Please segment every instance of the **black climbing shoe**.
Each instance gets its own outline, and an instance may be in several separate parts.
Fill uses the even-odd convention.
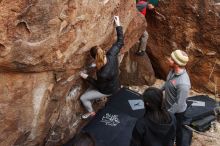
[[[137,51],[135,54],[138,56],[142,56],[146,53],[143,51]]]

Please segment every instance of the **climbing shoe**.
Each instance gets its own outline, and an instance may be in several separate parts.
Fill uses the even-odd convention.
[[[135,54],[138,56],[142,56],[146,53],[143,51],[137,51]]]
[[[83,119],[88,119],[93,117],[93,115],[94,117],[96,113],[94,112],[89,112],[84,114],[80,117]]]

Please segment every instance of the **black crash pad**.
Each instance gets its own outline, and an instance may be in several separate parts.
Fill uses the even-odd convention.
[[[93,117],[89,123],[80,131],[87,133],[93,138],[95,142],[95,146],[129,146],[131,137],[132,137],[132,132],[138,118],[142,117],[145,113],[145,109],[143,101],[142,96],[136,92],[128,89],[126,88],[122,88],[117,93],[107,98],[109,99],[106,104],[104,108],[98,111],[95,117]],[[65,146],[70,145],[74,143],[75,138],[72,138]]]
[[[139,118],[143,116],[145,112],[145,109],[133,110],[132,109],[129,103],[129,101],[133,101],[137,103],[133,105],[140,106],[142,104],[143,104],[143,100],[142,95],[136,92],[126,88],[121,88],[120,91],[115,94],[111,96],[110,96],[109,100],[106,104],[106,106],[111,107],[117,109],[122,112],[127,114],[128,115],[133,116],[131,117]],[[142,103],[140,103],[141,100]]]
[[[129,146],[129,139],[131,139],[132,132],[134,125],[135,127],[136,119],[119,111],[119,110],[110,107],[106,107],[98,112],[96,116],[81,130],[84,132],[89,133],[90,136],[94,139],[96,146]]]
[[[201,95],[197,96],[189,97],[187,100],[187,104],[190,105],[187,109],[185,113],[185,116],[188,122],[190,123],[196,120],[202,119],[203,118],[207,116],[214,115],[214,108],[216,107],[216,103],[214,99],[207,97],[209,96],[204,95]],[[193,106],[192,101],[198,101],[205,102],[205,106]]]
[[[109,99],[104,108],[97,112],[96,116],[82,129],[82,131],[88,133],[95,141],[96,146],[129,146],[132,133],[134,127],[138,118],[142,117],[145,113],[145,108],[144,108],[142,96],[136,92],[133,91],[126,88],[122,88],[120,91],[113,95],[109,97]],[[143,108],[138,108],[141,107]]]
[[[197,130],[203,132],[209,127],[210,127],[212,121],[213,121],[217,118],[213,115],[209,115],[209,116],[203,118],[199,120],[193,121],[191,125]]]

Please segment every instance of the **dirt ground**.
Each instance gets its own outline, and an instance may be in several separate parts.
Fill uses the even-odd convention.
[[[199,133],[193,132],[193,137],[191,146],[220,146],[220,123],[218,121],[214,121],[210,129],[207,131],[203,133]],[[140,93],[143,93],[146,88],[148,88],[148,86],[133,86],[128,88],[136,91]],[[157,80],[155,84],[152,86],[156,87],[160,87],[164,82],[163,80]],[[190,95],[191,96],[200,95],[205,93],[199,93],[195,91],[191,90]],[[208,94],[209,97],[214,98],[214,95],[210,94]]]

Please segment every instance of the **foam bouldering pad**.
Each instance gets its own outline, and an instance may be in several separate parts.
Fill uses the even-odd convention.
[[[95,142],[95,146],[129,146],[130,141],[132,134],[133,129],[135,125],[137,119],[126,114],[118,110],[111,107],[106,107],[99,111],[96,115],[82,130],[82,131],[87,133],[93,138]]]
[[[114,108],[128,115],[133,117],[138,118],[142,117],[145,113],[145,109],[143,100],[142,95],[136,92],[126,88],[122,88],[115,94],[109,97],[109,99],[107,103],[106,102],[106,106]]]
[[[205,117],[199,120],[193,121],[191,125],[197,130],[203,132],[205,131],[203,130],[205,130],[212,124],[210,123],[216,119],[217,118],[213,115],[211,115],[206,117]]]
[[[125,88],[122,88],[116,93],[109,97],[107,102],[104,108],[100,109],[97,113],[81,131],[82,132],[89,134],[95,142],[95,146],[129,146],[131,137],[132,137],[132,132],[137,120],[141,117],[143,117],[145,113],[145,109],[143,100],[142,96],[138,93],[129,89]],[[69,143],[73,143],[74,141],[74,137],[73,139],[69,141]]]
[[[185,116],[188,122],[190,123],[196,120],[197,120],[201,119],[207,116],[214,115],[214,109],[216,106],[216,101],[208,96],[204,95],[201,95],[197,96],[189,97],[187,100],[187,104],[190,105],[187,109],[185,113]]]
[[[138,118],[142,117],[145,113],[145,109],[143,100],[142,96],[138,93],[129,89],[125,88],[122,88],[116,93],[109,97],[109,99],[104,108],[97,112],[96,116],[82,129],[82,131],[87,133],[94,139],[95,143],[96,146],[129,146],[131,137],[132,137],[132,132]]]

